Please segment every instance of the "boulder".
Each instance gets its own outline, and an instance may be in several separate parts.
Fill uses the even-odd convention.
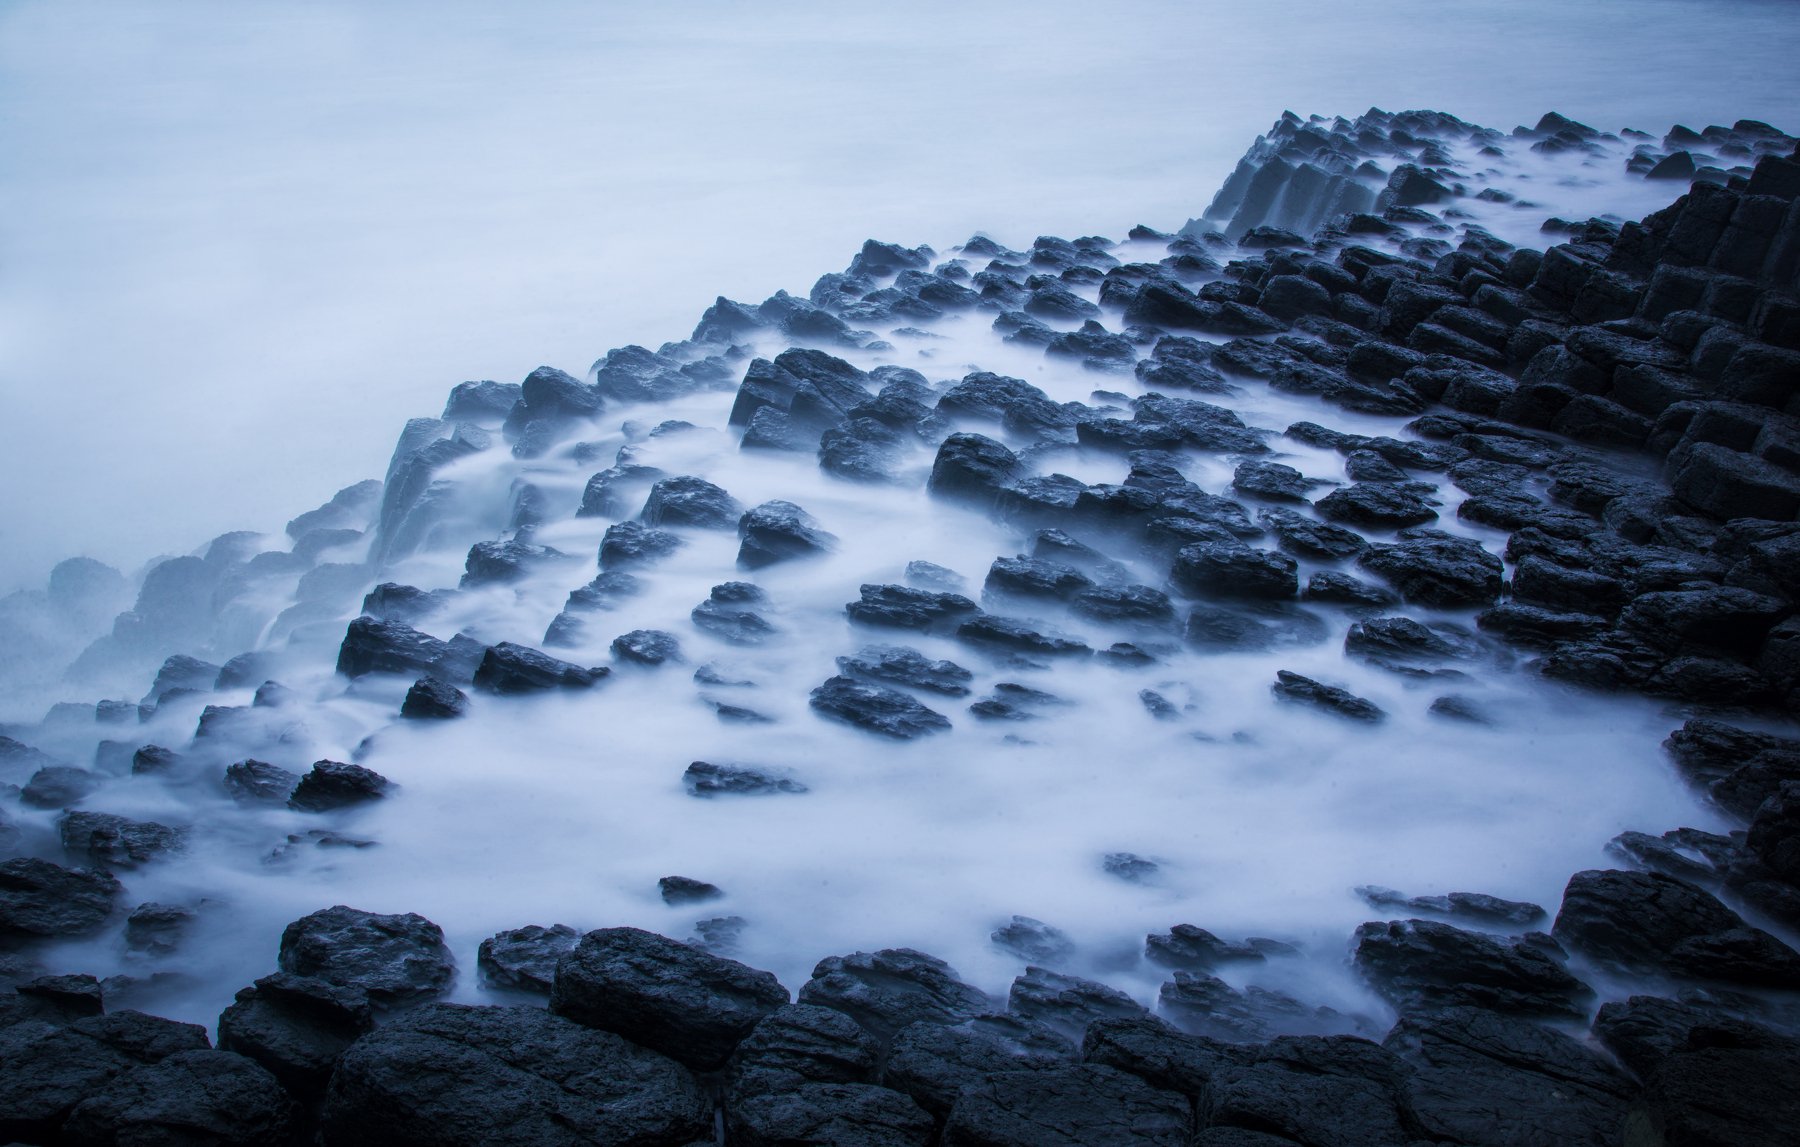
[[[813,691],[810,700],[811,707],[822,716],[895,739],[908,740],[927,734],[946,730],[951,727],[948,719],[898,690],[862,682],[846,676],[834,676]]]
[[[1368,528],[1394,529],[1422,524],[1436,519],[1438,515],[1421,484],[1385,482],[1358,482],[1327,494],[1316,503],[1317,512],[1331,521]]]
[[[478,974],[483,983],[490,986],[549,995],[552,989],[556,967],[561,958],[575,948],[580,934],[566,925],[557,924],[547,928],[535,925],[503,931],[482,941],[478,950]]]
[[[1373,703],[1339,687],[1328,685],[1286,670],[1278,670],[1276,683],[1270,689],[1279,700],[1306,705],[1337,716],[1368,723],[1377,723],[1385,719],[1386,713]]]
[[[287,800],[288,807],[305,812],[326,812],[380,799],[390,791],[392,783],[374,771],[355,764],[322,760],[315,763],[293,788]]]
[[[47,765],[34,772],[19,792],[19,800],[25,807],[44,809],[68,808],[100,788],[101,778],[88,770],[65,765]]]
[[[1552,933],[1558,940],[1601,962],[1632,970],[1754,986],[1777,986],[1793,982],[1800,973],[1800,954],[1762,930],[1753,928],[1711,894],[1687,882],[1658,873],[1588,870],[1571,876]]]
[[[507,641],[488,648],[474,674],[474,683],[477,688],[499,695],[529,693],[561,688],[568,689],[589,688],[610,674],[606,667],[583,668],[551,657],[537,650]]]
[[[1090,647],[1081,641],[1039,628],[1038,623],[1022,619],[989,615],[981,615],[958,626],[956,636],[965,642],[1007,652],[1056,657],[1068,656],[1075,657],[1085,656],[1091,652]]]
[[[1172,1092],[1158,1090],[1134,1076],[1094,1063],[1038,1070],[999,1072],[975,1079],[963,1089],[946,1117],[942,1141],[945,1147],[998,1147],[1029,1143],[1037,1147],[1091,1147],[1096,1144],[1180,1146],[1189,1143],[1192,1123],[1188,1099]]]
[[[1297,562],[1286,555],[1254,548],[1235,541],[1219,541],[1183,546],[1178,553],[1170,574],[1171,581],[1183,591],[1197,597],[1210,598],[1221,597],[1257,600],[1282,600],[1294,597],[1298,589]]]
[[[827,552],[836,544],[835,536],[822,530],[815,519],[793,503],[777,500],[764,503],[744,513],[736,525],[741,543],[736,563],[742,568],[755,569],[786,560]]]
[[[949,660],[932,661],[915,649],[903,646],[873,645],[864,647],[854,655],[836,658],[839,671],[847,676],[900,685],[950,696],[967,696],[973,673]]]
[[[227,795],[240,804],[264,804],[285,803],[301,779],[299,775],[269,763],[253,759],[248,759],[228,766],[224,773],[222,784]]]
[[[326,1147],[474,1147],[485,1144],[569,1145],[584,1143],[627,1143],[653,1147],[681,1147],[712,1135],[711,1103],[690,1072],[674,1061],[604,1030],[594,1030],[536,1008],[507,1008],[436,1004],[408,1013],[359,1041],[344,1055],[332,1077],[320,1116],[320,1142]]]
[[[451,656],[449,644],[398,621],[359,616],[350,622],[340,649],[336,671],[352,678],[376,672],[415,674],[438,672]]]
[[[468,697],[454,685],[428,674],[413,683],[403,701],[400,712],[402,718],[431,720],[452,719],[465,715],[468,705]]]
[[[587,933],[558,966],[549,1011],[581,1024],[617,1034],[698,1070],[717,1069],[762,1018],[789,1003],[788,993],[772,975],[640,929],[610,928]]]
[[[375,1006],[385,1008],[414,1003],[438,994],[448,987],[454,975],[454,963],[439,926],[414,913],[381,915],[339,905],[313,913],[289,924],[282,933],[278,961],[281,970],[299,976],[313,977],[337,986],[363,990]]]
[[[71,1144],[204,1143],[221,1147],[257,1147],[286,1141],[293,1127],[293,1104],[274,1077],[251,1060],[227,1051],[196,1050],[179,1052],[152,1063],[132,1067],[91,1092],[70,1114],[60,1140]]]
[[[1404,1144],[1415,1138],[1417,1127],[1404,1091],[1407,1069],[1391,1052],[1364,1039],[1342,1036],[1281,1037],[1231,1063],[1220,1064],[1212,1070],[1200,1110],[1210,1127],[1268,1131],[1290,1141],[1327,1147],[1354,1147],[1361,1144]]]
[[[933,495],[980,509],[992,509],[1005,489],[1017,475],[1020,464],[1015,454],[999,442],[978,434],[959,433],[950,435],[940,444],[928,482],[928,489]]]
[[[681,664],[684,660],[679,640],[673,635],[660,630],[642,629],[631,631],[614,639],[610,646],[611,652],[617,660],[651,667],[669,663]]]
[[[534,545],[514,539],[505,541],[478,542],[472,546],[465,561],[465,571],[459,583],[460,588],[466,589],[488,585],[510,584],[525,579],[535,568],[567,555],[548,547]]]
[[[1077,1041],[1089,1024],[1103,1018],[1144,1014],[1145,1008],[1129,995],[1107,985],[1029,964],[1025,973],[1015,978],[1009,991],[1008,1008],[1012,1013],[1045,1025]]]
[[[1073,1044],[1043,1025],[1010,1015],[986,1015],[952,1026],[920,1021],[904,1028],[894,1037],[882,1077],[884,1085],[905,1092],[935,1117],[945,1116],[966,1084],[995,1072],[1036,1071],[1068,1066],[1076,1053]]]
[[[182,847],[186,834],[184,830],[149,821],[138,821],[111,814],[72,810],[59,819],[58,828],[63,847],[72,854],[109,868],[134,868]]]
[[[858,953],[822,960],[814,967],[813,976],[798,992],[798,1002],[834,1009],[851,1017],[884,1045],[909,1024],[921,1023],[953,1027],[994,1010],[994,1001],[981,991],[959,980],[951,967],[939,959],[911,949],[886,949],[871,953]]]
[[[640,522],[629,521],[615,523],[607,528],[598,551],[598,562],[602,570],[615,571],[644,567],[655,563],[674,553],[685,545],[684,539],[673,531],[646,525]]]
[[[239,991],[233,1003],[222,1012],[218,1025],[220,1049],[244,1056],[263,1066],[293,1097],[314,1104],[322,1097],[333,1067],[345,1050],[375,1027],[367,994],[360,989],[337,986],[316,978],[277,973]]]
[[[1358,557],[1357,564],[1387,581],[1409,602],[1447,608],[1491,605],[1500,597],[1503,563],[1473,539],[1458,537],[1433,530],[1405,531],[1394,544],[1374,545]]]
[[[1583,1018],[1593,992],[1539,947],[1528,942],[1510,942],[1438,922],[1415,920],[1364,923],[1356,930],[1356,967],[1403,1013],[1466,1005],[1509,1014]]]
[[[83,868],[68,868],[37,858],[16,858],[0,862],[0,936],[15,942],[86,935],[99,929],[111,916],[123,886],[108,872]]]
[[[649,527],[683,526],[705,529],[734,529],[744,512],[743,507],[719,486],[698,477],[684,475],[661,479],[653,484],[640,515],[642,522]]]
[[[1325,560],[1351,557],[1363,551],[1369,545],[1363,537],[1343,527],[1308,518],[1292,510],[1278,508],[1261,511],[1257,520],[1278,538],[1281,548],[1302,557]]]

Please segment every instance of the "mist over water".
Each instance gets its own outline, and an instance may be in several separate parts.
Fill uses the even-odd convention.
[[[54,561],[83,552],[127,569],[231,529],[269,530],[357,477],[377,475],[405,418],[436,412],[448,387],[469,377],[515,381],[544,361],[576,372],[609,347],[682,337],[715,293],[751,300],[804,287],[870,236],[945,248],[980,228],[1017,247],[1038,234],[1118,234],[1138,221],[1168,229],[1200,211],[1249,142],[1285,108],[1328,115],[1429,105],[1503,130],[1553,108],[1607,130],[1761,118],[1792,130],[1800,104],[1790,76],[1800,25],[1780,0],[1466,4],[927,3],[856,9],[833,4],[536,5],[287,3],[158,5],[19,1],[0,7],[0,366],[0,481],[13,493],[0,517],[0,590],[39,585]]]
[[[947,249],[978,228],[1016,247],[1040,233],[1121,235],[1135,221],[1171,229],[1201,211],[1238,156],[1278,113],[1431,106],[1504,129],[1553,108],[1602,128],[1800,118],[1788,72],[1800,38],[1784,5],[1673,3],[1445,6],[989,5],[846,12],[835,6],[533,7],[523,16],[437,5],[189,7],[148,16],[129,6],[14,4],[0,18],[0,144],[9,156],[0,351],[8,489],[0,581],[37,585],[54,559],[85,551],[129,567],[235,527],[268,532],[357,478],[381,475],[404,419],[434,413],[463,378],[516,380],[541,361],[575,372],[611,346],[682,338],[716,293],[752,301],[839,268],[867,235]],[[976,596],[989,563],[1028,548],[1031,535],[903,487],[855,486],[822,475],[813,457],[740,453],[723,391],[641,408],[611,406],[582,436],[600,461],[516,460],[500,440],[438,473],[456,492],[433,544],[367,579],[454,587],[470,544],[500,536],[516,479],[538,487],[548,511],[532,541],[566,553],[521,584],[469,590],[419,625],[436,635],[538,644],[571,590],[588,582],[606,518],[573,518],[586,479],[629,441],[641,462],[714,480],[745,505],[793,500],[843,541],[832,555],[757,572],[781,639],[751,650],[718,644],[686,620],[711,586],[734,576],[735,536],[699,531],[559,657],[599,666],[613,636],[644,627],[680,633],[687,663],[653,671],[623,667],[591,693],[477,700],[469,721],[395,723],[406,680],[333,674],[347,612],[290,615],[287,583],[247,620],[242,645],[272,648],[292,705],[246,713],[170,778],[112,777],[105,811],[190,826],[186,853],[127,874],[131,900],[200,904],[198,928],[178,960],[146,963],[107,939],[59,949],[58,962],[100,974],[176,972],[139,1006],[209,1025],[236,989],[271,970],[281,926],[329,903],[425,915],[444,926],[461,967],[453,998],[479,1000],[475,945],[503,927],[636,925],[684,938],[704,915],[746,918],[735,955],[797,988],[821,956],[888,945],[924,948],[997,995],[1025,964],[988,940],[1016,912],[1062,927],[1078,947],[1064,966],[1152,999],[1163,976],[1137,964],[1144,934],[1179,923],[1297,942],[1303,956],[1257,970],[1256,982],[1371,1018],[1386,1014],[1348,972],[1343,940],[1371,912],[1349,889],[1370,882],[1421,895],[1467,889],[1554,906],[1571,871],[1606,864],[1603,843],[1624,829],[1724,828],[1661,759],[1671,714],[1645,701],[1574,694],[1528,675],[1498,647],[1453,679],[1399,677],[1344,657],[1345,612],[1326,610],[1327,640],[1274,653],[1206,655],[1175,649],[1157,666],[1018,668],[945,638],[856,629],[842,612],[863,582],[899,582],[914,558],[956,569]],[[816,719],[805,700],[842,656],[874,643],[907,644],[975,671],[971,698],[931,700],[955,731],[901,745]],[[978,368],[1015,374],[1063,402],[1141,386],[1008,345],[976,314],[888,351],[844,351],[857,366],[906,365],[941,383]],[[220,768],[248,755],[300,772],[317,759],[358,760],[402,786],[396,798],[328,817],[237,808],[216,787]],[[1603,175],[1522,155],[1501,165],[1538,207],[1467,204],[1482,227],[1527,244],[1546,215],[1643,214],[1670,192],[1621,178],[1622,156]],[[698,800],[682,789],[682,769],[698,760],[789,769],[807,794]],[[1277,668],[1345,686],[1391,714],[1371,730],[1277,703],[1268,690]],[[1011,680],[1069,701],[1020,724],[977,722],[965,706]],[[131,739],[185,746],[204,703],[249,705],[249,688],[165,704]],[[1321,416],[1319,406],[1253,385],[1228,402],[1254,427]],[[1034,458],[1037,470],[1118,482],[1125,460],[1068,450]],[[663,905],[655,881],[673,873],[720,883],[727,897],[696,908]],[[38,747],[85,763],[107,731],[50,724]],[[1467,693],[1496,718],[1491,729],[1443,722],[1426,709],[1443,692]],[[1284,461],[1319,479],[1346,480],[1340,456],[1277,439]],[[1226,489],[1229,460],[1194,454],[1183,472],[1210,493]],[[1154,878],[1126,884],[1100,865],[1115,851],[1155,861]],[[1438,525],[1501,549],[1504,534],[1459,522],[1448,483]],[[713,699],[775,717],[760,727],[719,723]],[[1391,433],[1398,421],[1330,411],[1333,427]],[[15,813],[30,843],[49,841],[55,813]],[[1052,612],[1050,622],[1101,647],[1117,635]],[[1146,714],[1139,690],[1162,691],[1182,712],[1166,723]],[[368,847],[283,844],[322,826]],[[747,686],[697,686],[691,670],[708,661]],[[1162,581],[1156,559],[1119,550],[1138,582]],[[145,679],[124,672],[91,687],[135,698]],[[900,464],[921,475],[932,457],[920,446]],[[666,418],[699,428],[647,437]],[[15,695],[5,717],[37,719]]]

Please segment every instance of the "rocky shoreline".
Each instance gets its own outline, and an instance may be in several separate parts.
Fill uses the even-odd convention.
[[[465,383],[439,419],[410,425],[387,476],[295,521],[292,553],[174,559],[88,657],[164,648],[170,611],[210,609],[284,561],[313,583],[276,629],[332,626],[341,676],[404,675],[406,720],[457,720],[480,698],[596,687],[621,668],[680,663],[683,636],[647,628],[612,641],[613,667],[566,662],[527,644],[438,638],[417,628],[453,590],[380,583],[346,631],[320,603],[426,543],[446,513],[434,475],[504,438],[517,460],[552,456],[610,405],[729,390],[741,450],[815,454],[825,474],[878,486],[908,483],[907,452],[930,449],[929,494],[998,518],[1032,537],[1031,553],[995,561],[977,603],[951,571],[916,561],[903,584],[865,584],[845,614],[883,643],[939,634],[1003,664],[1154,663],[1172,638],[1197,651],[1285,650],[1325,640],[1321,610],[1343,611],[1347,656],[1430,686],[1438,719],[1491,720],[1454,682],[1489,640],[1574,688],[1635,691],[1682,707],[1666,746],[1677,770],[1743,831],[1648,825],[1610,842],[1622,868],[1573,873],[1556,912],[1475,892],[1428,896],[1361,887],[1376,917],[1348,939],[1353,967],[1400,1018],[1390,1029],[1217,973],[1288,957],[1280,940],[1222,938],[1189,923],[1146,937],[1141,959],[1169,973],[1154,1012],[1118,988],[1058,971],[1070,945],[1057,928],[1019,916],[992,937],[1029,964],[1000,1001],[910,948],[829,957],[797,991],[721,952],[632,928],[520,927],[481,945],[481,980],[548,1008],[435,1004],[456,971],[441,930],[425,918],[330,907],[290,924],[273,974],[238,992],[211,1045],[203,1028],[107,1007],[94,976],[37,974],[36,945],[117,926],[125,871],[181,848],[186,828],[79,808],[115,765],[77,769],[10,735],[0,745],[24,806],[53,810],[72,868],[29,854],[0,863],[0,956],[17,988],[0,1009],[0,1136],[35,1143],[281,1143],[994,1144],[1777,1143],[1794,1135],[1800,957],[1784,939],[1800,931],[1800,740],[1784,733],[1800,701],[1800,148],[1764,124],[1633,139],[1628,171],[1686,192],[1640,222],[1550,220],[1546,251],[1515,247],[1467,220],[1466,204],[1517,204],[1516,192],[1482,185],[1470,155],[1610,156],[1623,142],[1556,115],[1506,136],[1441,114],[1372,112],[1353,121],[1285,117],[1251,151],[1204,217],[1173,235],[1137,228],[1128,242],[1163,247],[1158,262],[1121,262],[1109,240],[1042,238],[1026,253],[975,238],[952,258],[870,241],[844,273],[752,308],[720,298],[685,345],[612,351],[589,383],[545,367],[519,385]],[[717,584],[690,616],[697,632],[742,648],[779,640],[778,615],[754,571],[828,551],[838,540],[800,506],[777,499],[747,508],[714,482],[633,462],[629,447],[587,482],[577,514],[609,518],[597,578],[573,592],[539,644],[579,647],[582,629],[700,531],[738,531],[740,579]],[[1143,383],[1148,393],[1058,404],[1026,381],[981,371],[942,389],[899,367],[863,370],[829,352],[885,345],[867,330],[987,311],[1008,342]],[[941,699],[971,695],[969,670],[900,644],[847,654],[808,700],[816,715],[901,742],[949,730]],[[363,764],[322,760],[304,775],[246,756],[222,771],[233,797],[322,814],[389,797],[391,782]],[[567,557],[535,540],[544,498],[529,485],[513,489],[504,538],[471,548],[460,588],[510,582]],[[1247,385],[1406,422],[1391,436],[1342,432],[1316,420],[1258,429],[1221,403]],[[208,706],[184,749],[119,742],[129,774],[173,773],[283,696],[268,679],[249,707]],[[144,707],[266,680],[256,653],[218,665],[179,655],[164,662]],[[1269,686],[1278,698],[1362,725],[1389,717],[1373,699],[1284,668]],[[682,779],[696,797],[806,792],[780,771],[696,760]],[[1036,472],[1035,458],[1070,444],[1130,461],[1117,486]],[[1025,720],[1063,699],[1006,681],[968,710],[978,720]],[[178,945],[189,908],[145,903],[122,926],[132,946]],[[1283,439],[1341,455],[1348,482],[1331,486],[1269,456]],[[1456,518],[1509,534],[1503,555],[1437,523],[1444,482],[1461,492]],[[1228,493],[1206,493],[1180,469],[1196,453],[1233,461]],[[1128,883],[1155,872],[1155,860],[1117,852],[1106,869]],[[359,540],[371,549],[349,573],[309,561]],[[702,904],[717,888],[668,876],[664,901]],[[759,331],[798,344],[767,360],[741,350]],[[102,701],[87,720],[129,724],[136,707]],[[1117,639],[1103,647],[1054,623],[1077,618]],[[757,708],[719,699],[721,721],[768,720]],[[322,828],[292,847],[358,847]],[[1146,553],[1160,563],[1161,584],[1133,580]],[[1405,613],[1466,611],[1473,628]],[[1144,688],[1153,719],[1177,707]]]

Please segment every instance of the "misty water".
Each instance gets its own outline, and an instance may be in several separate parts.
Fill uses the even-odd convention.
[[[133,1004],[209,1025],[236,989],[271,971],[282,925],[330,903],[424,915],[443,926],[461,967],[452,998],[487,999],[474,972],[479,940],[521,924],[636,925],[685,939],[700,917],[743,917],[734,955],[797,988],[820,957],[864,948],[916,946],[998,995],[1026,963],[988,938],[1015,913],[1064,929],[1077,948],[1060,966],[1153,1000],[1164,974],[1141,963],[1143,935],[1180,923],[1297,943],[1301,955],[1231,974],[1384,1025],[1387,1012],[1347,967],[1346,937],[1371,911],[1350,888],[1371,883],[1426,895],[1467,889],[1554,907],[1570,872],[1607,864],[1604,843],[1623,829],[1725,828],[1679,781],[1657,747],[1679,717],[1650,702],[1574,693],[1536,679],[1497,646],[1452,679],[1400,677],[1343,656],[1348,613],[1323,607],[1324,640],[1272,653],[1211,655],[1176,648],[1142,670],[1090,663],[1020,668],[945,638],[854,628],[842,606],[922,558],[959,572],[975,597],[992,560],[1027,550],[1031,533],[927,496],[928,446],[901,461],[904,485],[860,486],[822,475],[813,456],[740,452],[728,389],[604,414],[556,451],[522,463],[501,438],[438,474],[453,490],[429,546],[351,578],[324,607],[293,610],[295,579],[274,580],[178,649],[217,661],[259,647],[294,698],[189,747],[202,705],[249,705],[252,688],[174,701],[126,733],[62,718],[33,731],[34,745],[80,765],[115,738],[180,747],[186,763],[170,778],[114,776],[83,807],[190,827],[184,852],[124,874],[129,899],[197,905],[197,928],[177,956],[144,958],[109,937],[56,950],[55,969],[152,978]],[[1238,156],[1283,108],[1351,115],[1368,106],[1434,106],[1504,130],[1553,108],[1608,129],[1800,118],[1786,66],[1800,44],[1791,10],[1775,3],[1466,7],[1382,6],[1001,5],[843,14],[835,7],[539,10],[528,20],[457,9],[271,6],[252,19],[224,6],[148,16],[122,5],[13,5],[0,19],[9,155],[3,284],[7,578],[37,587],[55,559],[86,552],[137,573],[152,553],[181,554],[227,528],[261,531],[250,549],[286,549],[281,523],[357,479],[381,474],[404,419],[435,414],[463,378],[517,380],[541,361],[575,372],[611,346],[681,338],[716,293],[753,301],[841,268],[865,236],[951,249],[978,228],[1015,248],[1042,234],[1121,236],[1135,222],[1171,229],[1200,213]],[[439,725],[393,719],[409,679],[335,675],[336,645],[364,590],[384,581],[453,588],[470,545],[504,535],[517,481],[544,493],[545,523],[531,540],[569,554],[517,584],[468,590],[418,625],[434,634],[538,645],[569,592],[589,580],[607,517],[574,517],[585,481],[629,444],[634,460],[715,481],[746,506],[785,498],[841,539],[832,555],[757,571],[779,637],[756,649],[720,644],[687,620],[712,585],[739,577],[734,534],[702,531],[642,577],[646,591],[590,618],[567,660],[606,665],[611,638],[641,627],[678,633],[686,665],[618,670],[596,690],[534,699],[477,697],[471,718]],[[806,698],[843,656],[872,643],[906,644],[974,671],[969,698],[922,698],[952,720],[950,733],[896,744],[815,717]],[[1144,387],[1004,342],[979,311],[885,350],[840,352],[858,366],[905,365],[942,384],[979,368],[1024,378],[1061,402]],[[1601,165],[1514,156],[1492,173],[1536,206],[1475,205],[1478,223],[1509,241],[1540,246],[1543,217],[1641,216],[1671,194],[1622,175],[1623,151]],[[357,760],[402,786],[389,800],[328,816],[238,808],[217,787],[220,769],[249,755],[299,772],[316,759]],[[1,717],[35,723],[49,702],[142,696],[155,662],[98,665],[78,684],[13,667]],[[1253,427],[1316,419],[1348,432],[1395,433],[1402,420],[1345,414],[1249,382],[1227,402]],[[700,801],[682,789],[682,769],[696,760],[787,768],[807,793]],[[1278,668],[1345,686],[1390,713],[1371,729],[1278,703],[1268,690]],[[1063,697],[1032,721],[983,723],[965,708],[1004,681]],[[1069,449],[1033,457],[1037,471],[1119,482],[1124,458]],[[698,910],[663,905],[655,881],[674,873],[719,883],[727,896]],[[1282,460],[1321,480],[1346,480],[1339,455],[1276,438]],[[46,852],[56,815],[8,803],[25,849]],[[1182,470],[1209,493],[1229,492],[1230,458],[1192,454]],[[1427,706],[1453,691],[1494,715],[1488,727],[1442,721]],[[1438,525],[1502,550],[1505,534],[1458,522],[1447,482]],[[1140,583],[1160,584],[1167,560],[1109,546]],[[1118,851],[1153,860],[1154,876],[1126,883],[1101,866]],[[1101,648],[1122,635],[1054,612],[1045,620]],[[372,846],[323,848],[287,837],[323,828]],[[721,723],[719,700],[775,718],[762,726]],[[1177,703],[1175,720],[1154,720],[1138,696],[1149,688]],[[368,558],[366,537],[323,556],[349,566]],[[702,663],[743,686],[696,683]],[[1467,615],[1407,614],[1467,626]]]

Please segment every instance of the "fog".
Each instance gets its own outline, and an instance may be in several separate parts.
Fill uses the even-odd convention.
[[[980,229],[1019,246],[1037,234],[1118,234],[1137,221],[1172,228],[1202,208],[1239,154],[1285,108],[1331,115],[1428,105],[1504,129],[1554,109],[1607,129],[1763,119],[1792,130],[1800,115],[1791,62],[1800,54],[1800,21],[1782,0],[1471,4],[933,3],[850,8],[832,3],[643,5],[382,3],[144,4],[15,0],[0,7],[0,476],[0,590],[39,585],[55,560],[85,553],[132,571],[154,555],[186,552],[226,529],[270,530],[356,478],[379,475],[403,419],[436,412],[449,386],[472,377],[514,381],[546,361],[577,373],[608,347],[683,337],[716,293],[753,301],[840,267],[866,236],[945,247]]]

